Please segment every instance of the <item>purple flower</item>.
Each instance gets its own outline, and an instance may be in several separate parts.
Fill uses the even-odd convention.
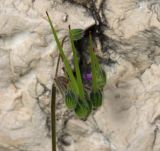
[[[87,73],[83,75],[84,80],[89,81],[93,80],[92,79],[92,74],[91,73]]]

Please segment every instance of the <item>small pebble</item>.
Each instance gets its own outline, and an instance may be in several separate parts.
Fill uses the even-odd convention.
[[[66,13],[65,13],[62,19],[63,22],[67,22],[68,18],[68,14]]]

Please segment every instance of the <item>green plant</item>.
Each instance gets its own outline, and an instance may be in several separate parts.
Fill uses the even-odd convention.
[[[59,54],[58,63],[60,59],[60,57],[63,62],[65,67],[65,74],[67,81],[66,89],[62,90],[60,85],[60,91],[64,91],[64,97],[65,103],[68,108],[69,109],[73,110],[77,116],[81,119],[85,119],[89,116],[92,111],[92,109],[96,109],[96,108],[101,106],[102,104],[102,90],[106,83],[106,76],[104,71],[100,65],[98,60],[94,52],[91,34],[89,34],[89,50],[91,63],[91,73],[87,73],[86,75],[86,79],[84,80],[91,80],[92,82],[91,90],[86,89],[82,75],[81,71],[80,70],[78,56],[77,51],[75,47],[74,42],[82,39],[85,32],[81,29],[71,29],[69,25],[69,35],[70,43],[73,55],[74,66],[75,72],[75,76],[74,74],[71,67],[70,68],[70,63],[65,54],[64,53],[63,47],[61,43],[58,38],[57,34],[54,28],[51,20],[50,17],[47,12],[46,12],[51,29],[58,48]],[[56,95],[52,96],[52,108],[51,113],[52,119],[52,151],[56,151],[56,143],[55,139],[56,135],[55,128],[55,123],[53,123],[53,121],[55,122],[55,96]],[[53,87],[55,91],[55,87]],[[54,97],[54,102],[53,100]]]
[[[64,64],[67,75],[68,80],[67,89],[65,93],[65,101],[66,105],[69,109],[73,109],[78,116],[83,119],[87,118],[92,109],[92,106],[95,108],[101,106],[102,102],[102,92],[101,92],[103,88],[106,83],[106,76],[104,71],[101,67],[95,54],[94,51],[93,47],[91,34],[89,34],[90,53],[91,63],[92,84],[92,89],[90,93],[90,97],[86,97],[85,93],[89,93],[85,90],[85,87],[83,83],[78,61],[78,57],[76,49],[74,43],[74,41],[78,40],[82,38],[84,33],[83,30],[79,29],[73,29],[71,30],[69,26],[69,33],[70,43],[72,50],[74,63],[75,73],[76,71],[76,76],[74,76],[73,72],[70,66],[70,64],[67,58],[64,53],[63,47],[62,47],[52,23],[52,22],[47,12],[48,19],[52,30],[52,31],[55,41],[56,41],[60,56]],[[91,103],[92,105],[90,105],[90,101]],[[82,113],[79,112],[81,111]]]

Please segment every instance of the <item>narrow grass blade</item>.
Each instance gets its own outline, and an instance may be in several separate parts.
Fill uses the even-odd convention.
[[[97,84],[97,88],[102,89],[103,89],[103,88],[106,84],[106,76],[105,72],[101,67],[97,58],[95,54],[94,53],[95,66],[96,70],[96,74],[97,82],[96,80]]]
[[[78,85],[81,99],[84,99],[84,89],[82,81],[82,79],[79,66],[77,54],[75,46],[74,47],[73,36],[71,30],[72,29],[69,29],[69,33],[70,41],[72,49],[73,54],[74,64],[76,72],[77,81]]]
[[[93,90],[95,94],[95,90],[102,89],[103,89],[104,85],[105,87],[106,81],[106,75],[104,71],[101,67],[97,58],[93,50],[92,42],[91,33],[90,36],[90,52],[91,60],[92,74],[93,78],[92,80]]]
[[[74,76],[68,60],[67,59],[64,53],[63,48],[62,48],[59,40],[55,30],[54,28],[51,20],[48,13],[46,12],[48,19],[50,25],[52,30],[53,35],[57,44],[57,46],[59,50],[59,52],[61,56],[65,66],[66,71],[71,81],[71,85],[72,89],[77,93],[75,94],[79,94],[79,90],[76,80]]]

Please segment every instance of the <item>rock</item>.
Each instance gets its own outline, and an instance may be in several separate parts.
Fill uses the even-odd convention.
[[[102,133],[98,132],[98,130],[96,130],[94,126],[95,126],[93,120],[89,119],[91,120],[84,122],[79,120],[71,119],[67,124],[65,131],[67,133],[71,136],[72,140],[72,143],[69,144],[69,146],[65,146],[65,149],[69,151],[71,148],[75,148],[71,150],[75,150],[80,151],[82,148],[80,147],[84,147],[83,148],[84,151],[90,151],[94,150],[94,151],[98,150],[107,151],[111,151],[110,148],[110,144],[107,139],[107,138],[104,137]]]
[[[62,18],[63,22],[66,22],[68,19],[68,13],[67,15],[66,12]]]
[[[87,121],[83,121],[74,116],[72,112],[67,110],[64,103],[61,94],[57,92],[56,108],[57,140],[57,150],[62,151],[156,151],[160,151],[160,105],[159,101],[160,95],[160,11],[160,2],[157,0],[98,0],[91,4],[88,0],[79,1],[77,0],[70,1],[56,0],[21,0],[5,0],[0,3],[0,102],[0,151],[45,151],[43,150],[51,151],[51,123],[50,112],[51,88],[54,78],[58,54],[56,44],[50,29],[45,12],[48,11],[58,34],[59,38],[63,39],[67,34],[69,24],[74,28],[79,28],[86,29],[98,22],[100,23],[98,27],[99,37],[95,37],[99,43],[97,49],[104,49],[104,54],[101,58],[105,60],[103,66],[107,75],[107,85],[104,89],[103,96],[103,105],[89,117]],[[72,58],[68,41],[64,43],[65,52],[69,58]],[[64,73],[60,69],[59,75]],[[60,68],[63,66],[61,62]]]
[[[29,0],[17,1],[7,0],[0,3],[0,19],[1,23],[0,28],[0,121],[1,119],[0,128],[0,151],[18,151],[22,150],[29,151],[41,151],[46,150],[51,151],[50,122],[50,111],[51,89],[58,55],[55,40],[54,42],[53,37],[46,15],[46,11],[48,11],[58,32],[59,37],[63,38],[66,34],[68,30],[68,25],[71,24],[70,26],[84,29],[93,24],[94,24],[94,19],[87,13],[86,9],[77,6],[73,6],[68,3],[62,4],[58,1],[49,0],[45,1],[34,0],[36,1]],[[59,94],[57,94],[57,105],[59,109],[61,107],[57,112],[57,117],[59,117],[57,124],[61,131],[63,121],[59,122],[65,115],[66,110],[62,104],[61,98]],[[66,24],[62,19],[65,13],[68,14],[68,20],[65,18]]]
[[[82,150],[78,147],[83,146],[83,150],[88,151],[95,151],[99,150],[104,151],[111,151],[108,141],[100,134],[98,133],[94,133],[89,136],[84,138],[82,138],[80,139],[76,146],[76,150],[78,151]]]
[[[85,6],[91,2],[91,0],[62,0],[62,2],[66,2],[66,1],[70,3],[77,4],[80,6],[83,5],[81,6]]]

